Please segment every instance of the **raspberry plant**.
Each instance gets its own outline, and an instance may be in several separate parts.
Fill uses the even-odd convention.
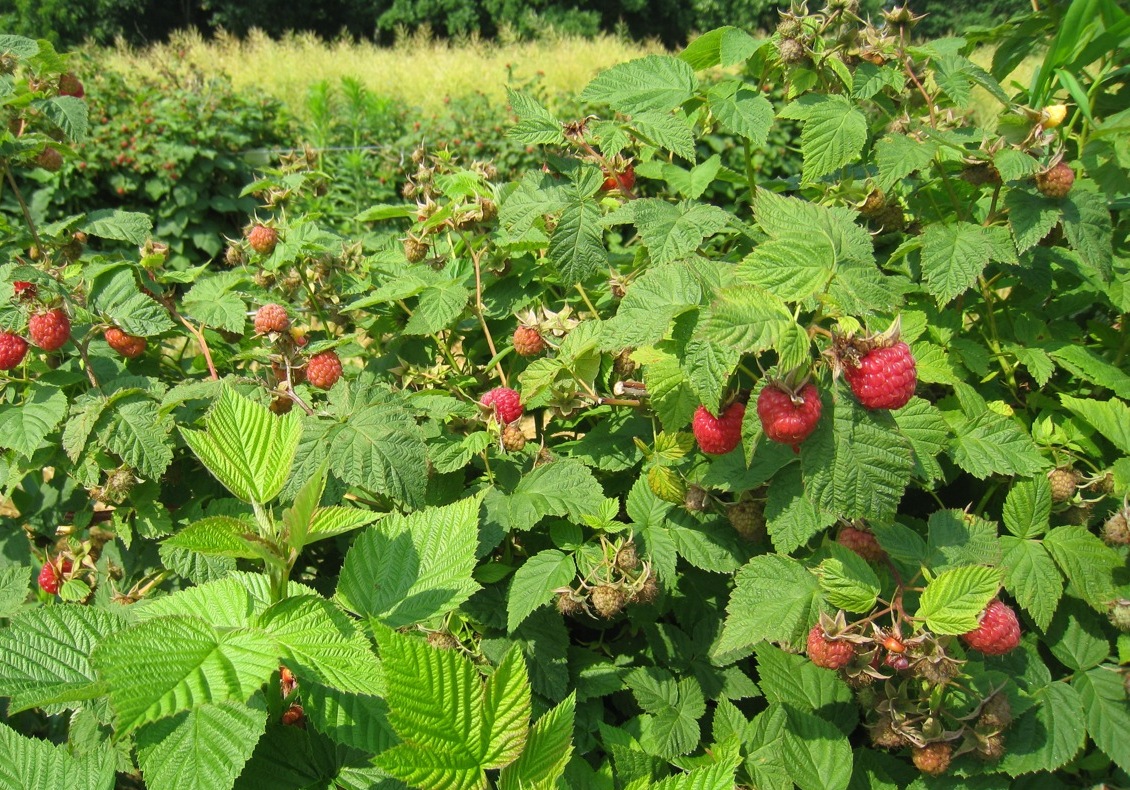
[[[569,103],[511,90],[508,139],[545,163],[509,181],[469,151],[422,147],[406,158],[401,201],[328,220],[311,207],[339,206],[314,149],[296,149],[241,191],[256,206],[239,233],[188,247],[144,214],[109,208],[46,222],[28,196],[50,149],[66,161],[92,126],[83,96],[59,88],[72,66],[46,43],[0,35],[3,194],[0,285],[0,488],[11,502],[0,538],[0,692],[6,699],[0,766],[21,765],[37,786],[175,788],[631,788],[1035,786],[1130,782],[1126,543],[1130,490],[1128,184],[1123,12],[1110,2],[1080,0],[994,32],[997,58],[988,71],[970,61],[971,39],[917,40],[906,8],[868,24],[846,3],[793,8],[764,40],[732,27],[706,33],[677,55],[654,55],[609,69]],[[1028,86],[1004,80],[1043,29],[1056,30]],[[794,137],[800,151],[776,178],[758,172],[769,141]],[[992,104],[982,125],[968,110],[974,94]]]

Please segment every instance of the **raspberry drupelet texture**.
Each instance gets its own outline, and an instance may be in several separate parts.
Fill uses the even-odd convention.
[[[107,329],[104,336],[110,347],[127,358],[136,358],[144,352],[147,346],[146,338],[129,335],[115,326]]]
[[[515,350],[520,356],[527,357],[535,356],[543,352],[546,348],[546,343],[543,336],[536,328],[528,326],[519,326],[514,333],[512,342]]]
[[[326,350],[312,356],[307,363],[305,372],[306,380],[315,387],[328,390],[339,380],[342,374],[342,364],[337,354],[331,350]]]
[[[20,336],[9,332],[0,332],[0,370],[10,370],[18,366],[23,360],[28,349],[27,341]]]
[[[757,399],[757,412],[766,436],[773,441],[790,445],[797,451],[800,445],[816,428],[822,412],[822,405],[819,392],[813,384],[808,383],[794,396],[785,389],[775,384],[770,384],[763,388]]]
[[[978,627],[962,636],[963,641],[971,648],[979,651],[986,655],[1002,655],[1009,652],[1018,646],[1021,634],[1020,624],[1015,613],[1010,607],[999,600],[993,600],[981,615]]]
[[[277,243],[278,237],[278,232],[273,228],[263,225],[257,225],[249,231],[247,236],[248,242],[254,251],[263,255],[269,255],[274,249]]]
[[[62,308],[56,308],[48,311],[32,315],[29,319],[28,331],[31,342],[38,347],[46,351],[55,351],[64,345],[71,336],[71,323],[69,318]]]
[[[901,341],[891,346],[875,348],[863,355],[858,361],[858,365],[845,364],[844,375],[857,400],[867,409],[900,409],[913,397],[917,383],[916,363],[908,345]]]
[[[479,402],[481,406],[493,412],[501,424],[507,425],[521,417],[523,410],[518,392],[510,388],[504,387],[497,387],[484,394]]]
[[[289,327],[291,323],[284,307],[274,303],[269,303],[259,308],[255,315],[254,326],[257,334],[265,334],[273,332],[285,332]]]
[[[741,443],[741,426],[745,411],[745,405],[739,402],[730,404],[717,418],[703,406],[699,406],[694,415],[692,422],[692,429],[700,449],[706,454],[719,455],[729,453]]]
[[[817,625],[810,630],[807,641],[807,654],[810,660],[818,666],[830,669],[838,670],[848,665],[854,656],[854,649],[852,644],[845,640],[829,638],[821,626]]]

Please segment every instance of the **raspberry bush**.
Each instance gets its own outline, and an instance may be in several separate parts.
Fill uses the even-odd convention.
[[[397,199],[353,180],[343,200],[312,150],[296,147],[223,202],[225,233],[109,205],[44,221],[47,149],[77,192],[79,146],[114,124],[96,78],[70,85],[74,65],[44,42],[2,35],[0,277],[0,677],[0,765],[19,765],[49,787],[212,788],[656,788],[1038,787],[1130,784],[1127,609],[1130,494],[1130,218],[1124,12],[1108,0],[1076,0],[971,38],[920,39],[905,8],[867,24],[849,2],[789,11],[766,39],[732,27],[708,32],[679,52],[617,65],[568,100],[512,89],[507,137],[481,150],[521,151],[539,164],[509,179],[473,145],[405,151]],[[1007,77],[1033,51],[1043,59],[1026,86]],[[981,42],[995,46],[988,69],[969,58]]]

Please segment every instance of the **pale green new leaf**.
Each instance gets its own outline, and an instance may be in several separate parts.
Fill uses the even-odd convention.
[[[216,478],[236,496],[244,501],[262,504],[274,498],[286,483],[301,436],[301,426],[297,414],[293,412],[282,417],[226,387],[205,419],[205,431],[181,428],[181,432],[189,446]]]
[[[302,705],[308,721],[318,730],[334,741],[371,754],[377,754],[391,747],[396,741],[388,720],[388,706],[384,699],[370,696],[345,693],[327,687],[313,680],[300,677]]]
[[[998,593],[1001,582],[1000,571],[995,568],[973,565],[950,569],[939,574],[927,585],[921,597],[916,617],[925,620],[928,628],[936,634],[963,634],[975,629],[987,605]]]
[[[104,639],[124,628],[124,621],[107,611],[84,606],[57,605],[29,610],[14,618],[8,628],[0,630],[0,696],[11,697],[8,708],[10,714],[33,707],[48,707],[52,701],[83,700],[98,693],[96,676],[89,657],[96,646]]]
[[[565,700],[547,712],[530,728],[525,748],[517,760],[503,768],[499,776],[498,790],[554,790],[557,780],[562,774],[573,752],[573,737],[575,702],[575,692],[571,692]]]
[[[181,590],[172,594],[143,601],[130,608],[136,619],[143,620],[172,615],[199,616],[218,629],[236,629],[253,627],[256,618],[271,605],[270,578],[264,574],[235,572],[222,579]],[[287,594],[292,596],[314,594],[311,588],[292,581],[288,586]]]
[[[528,145],[557,145],[565,142],[561,123],[542,105],[527,93],[507,88],[507,96],[510,107],[520,120],[508,130],[507,135]]]
[[[831,606],[850,612],[859,613],[871,612],[881,588],[879,580],[871,566],[857,554],[833,543],[833,556],[826,559],[820,565],[818,573],[825,598]]]
[[[106,683],[118,730],[125,733],[143,724],[206,704],[232,700],[245,702],[278,667],[279,649],[270,638],[254,630],[242,629],[220,632],[203,620],[184,616],[171,616],[154,619],[116,633],[99,644],[91,658],[100,678]]]
[[[727,607],[727,615],[720,640],[711,653],[716,656],[749,648],[762,641],[775,641],[799,644],[820,611],[821,591],[817,578],[799,562],[787,557],[776,555],[762,555],[751,560],[735,575],[735,587]]]
[[[483,741],[486,745],[486,750],[482,763],[488,769],[502,768],[518,759],[526,745],[531,713],[531,693],[526,664],[520,644],[513,644],[486,682],[484,704]]]
[[[309,675],[326,686],[345,692],[381,697],[383,691],[379,665],[367,637],[358,630],[350,618],[328,601],[317,595],[290,596],[273,605],[258,617],[257,625],[281,647],[284,662],[300,676]]]
[[[322,499],[327,479],[327,471],[328,461],[323,461],[311,475],[294,496],[290,507],[283,510],[282,521],[288,533],[289,542],[298,552],[306,545],[311,520]]]
[[[1005,536],[1000,539],[1004,550],[1000,565],[1005,571],[1004,586],[1028,613],[1039,628],[1046,630],[1051,622],[1063,592],[1063,578],[1041,541]]]
[[[735,786],[734,782],[738,759],[724,759],[710,765],[692,770],[688,772],[671,776],[657,782],[648,782],[648,790],[730,790]]]
[[[314,514],[304,545],[349,532],[372,523],[386,515],[379,512],[344,506],[332,506],[317,509]]]
[[[751,57],[767,41],[754,39],[748,32],[733,26],[723,26],[702,34],[688,43],[685,49],[679,53],[679,58],[687,62],[697,71],[719,65],[726,66],[735,65]]]
[[[254,528],[249,522],[226,516],[215,516],[202,519],[191,524],[163,543],[167,546],[210,555],[252,559],[257,559],[263,556],[266,547],[245,538],[245,534],[254,535]]]
[[[1123,453],[1130,455],[1130,407],[1123,401],[1113,398],[1107,401],[1102,401],[1072,397],[1064,394],[1059,397],[1065,408],[1077,415],[1095,428],[1117,448]]]
[[[847,98],[839,95],[806,94],[785,107],[778,116],[802,121],[801,148],[803,160],[802,170],[804,181],[812,181],[835,172],[843,166],[859,158],[867,139],[867,118]]]
[[[576,566],[572,557],[554,549],[547,549],[531,557],[522,564],[514,574],[507,599],[507,630],[512,633],[533,611],[555,599],[555,590],[571,583],[576,575]]]
[[[337,587],[337,597],[347,609],[365,617],[375,617],[392,628],[423,622],[453,609],[469,598],[479,587],[472,577],[478,540],[478,513],[482,496],[477,496],[442,507],[425,509],[408,515],[392,514],[366,529],[355,541],[346,556]]]
[[[675,108],[691,98],[697,86],[697,80],[690,65],[674,57],[662,55],[651,55],[611,67],[599,75],[588,84],[581,94],[581,100],[590,103],[604,103],[618,111],[629,114],[635,114],[647,111],[667,111]]]
[[[247,762],[264,730],[267,716],[264,702],[257,695],[250,705],[234,701],[204,705],[144,727],[137,735],[138,762],[148,790],[223,790],[231,787]]]
[[[54,790],[58,788],[68,790],[113,790],[115,783],[116,756],[110,750],[97,750],[82,756],[74,756],[66,744],[57,745],[46,740],[22,736],[6,724],[0,723],[0,786],[14,790]]]

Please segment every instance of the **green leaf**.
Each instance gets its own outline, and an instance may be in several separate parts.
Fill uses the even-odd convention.
[[[1057,681],[1038,690],[1035,694],[1036,706],[1030,709],[1013,723],[1008,732],[1009,746],[999,764],[1006,773],[1013,777],[1028,773],[1054,771],[1071,761],[1083,746],[1086,738],[1086,720],[1080,696],[1076,690],[1063,681]]]
[[[1009,226],[1018,251],[1023,253],[1034,247],[1045,238],[1060,221],[1060,209],[1057,201],[1022,189],[1009,189],[1005,194],[1004,203],[1008,210]],[[1002,180],[1011,180],[1002,173]],[[1026,156],[1029,161],[1035,161]]]
[[[1039,628],[1046,630],[1052,619],[1063,591],[1063,579],[1051,557],[1040,541],[1004,536],[1001,541],[1004,550],[1000,565],[1005,571],[1004,586],[1028,613]]]
[[[231,787],[254,750],[266,723],[266,708],[258,696],[251,706],[239,702],[229,701],[216,705],[208,704],[149,725],[138,732],[137,739],[139,765],[148,790],[217,790]]]
[[[478,588],[472,577],[478,540],[478,513],[482,497],[477,496],[442,507],[425,509],[406,516],[394,513],[368,528],[357,538],[347,554],[338,582],[337,596],[346,608],[365,617],[377,618],[392,628],[420,623],[451,610],[467,600]]]
[[[67,414],[68,401],[66,395],[60,388],[33,384],[28,387],[29,393],[22,403],[0,405],[0,448],[10,448],[22,456],[29,459]]]
[[[8,567],[0,567],[0,618],[8,619],[16,615],[26,600],[27,596],[31,569],[25,565],[12,565]]]
[[[529,145],[557,145],[565,142],[561,123],[543,106],[535,99],[525,92],[515,91],[507,87],[507,96],[510,107],[519,118],[518,122],[507,131],[507,136]]]
[[[1104,665],[1076,675],[1073,684],[1077,690],[1087,719],[1087,731],[1096,744],[1125,772],[1130,772],[1130,743],[1125,736],[1130,730],[1130,707],[1124,682],[1117,670],[1112,666]]]
[[[1112,239],[1113,233],[1111,216],[1105,196],[1093,188],[1080,186],[1072,190],[1062,201],[1062,217],[1064,232],[1070,245],[1078,254],[1084,265],[1102,281],[1110,281],[1112,274]]]
[[[670,776],[657,782],[649,782],[647,786],[648,790],[729,790],[733,787],[738,760],[735,758],[722,760],[687,772]]]
[[[868,563],[852,551],[845,549],[840,552],[838,544],[833,547],[834,555],[824,560],[819,567],[818,575],[825,599],[833,607],[856,613],[866,613],[871,611],[874,606],[881,587],[878,577]]]
[[[1008,492],[1003,509],[1003,518],[1006,528],[1014,535],[1020,538],[1035,538],[1047,531],[1052,506],[1050,483],[1045,475],[1038,475],[1034,478],[1017,480]]]
[[[346,506],[331,506],[317,509],[310,523],[308,536],[303,545],[346,533],[367,525],[383,517],[384,513]]]
[[[210,555],[252,559],[260,559],[264,556],[265,547],[242,537],[246,534],[254,534],[254,528],[248,522],[225,516],[213,516],[194,522],[164,542],[164,545]]]
[[[1106,612],[1108,602],[1117,598],[1113,578],[1114,570],[1124,567],[1124,563],[1117,553],[1084,527],[1078,526],[1066,526],[1053,529],[1045,536],[1043,544],[1069,581],[1077,594],[1098,611]]]
[[[703,297],[703,286],[687,267],[680,266],[650,267],[631,285],[618,308],[615,317],[602,323],[606,336],[604,348],[616,349],[654,345],[664,338],[674,317],[692,305],[697,305]]]
[[[160,479],[174,457],[169,434],[174,422],[168,414],[161,414],[157,403],[141,396],[127,396],[111,413],[111,421],[100,431],[100,435],[107,448],[118,455],[129,465],[151,479]]]
[[[739,28],[731,26],[723,26],[702,34],[689,42],[683,51],[679,53],[679,57],[688,63],[697,71],[720,65],[729,66],[742,62],[752,56],[765,43],[755,39],[747,32]]]
[[[576,574],[575,562],[571,557],[555,549],[549,549],[538,553],[524,562],[514,574],[507,599],[507,631],[512,632],[535,610],[554,599],[556,589],[571,584]]]
[[[96,676],[89,657],[99,642],[124,628],[124,622],[107,611],[83,606],[58,605],[25,611],[13,619],[10,626],[0,631],[0,695],[10,697],[9,715],[34,707],[48,707],[54,701],[83,700],[98,693]]]
[[[772,477],[773,484],[769,488],[765,511],[768,531],[774,546],[779,553],[789,553],[806,544],[811,538],[836,521],[836,514],[823,511],[811,500],[804,484],[801,470],[797,464],[791,464]]]
[[[571,693],[568,697],[555,707],[544,714],[530,729],[525,748],[517,760],[504,767],[499,775],[498,790],[554,790],[573,752],[573,735],[575,704],[575,693]]]
[[[851,748],[845,735],[829,722],[811,713],[785,705],[786,724],[783,734],[785,766],[793,780],[801,790],[846,790],[851,779],[853,758]]]
[[[801,137],[801,149],[803,160],[802,173],[805,181],[813,181],[836,171],[843,166],[859,158],[867,139],[867,119],[847,98],[839,95],[806,94],[785,107],[778,115],[782,118],[800,120],[803,125]]]
[[[257,625],[281,646],[284,662],[300,676],[309,675],[325,686],[345,692],[379,697],[383,691],[378,664],[367,637],[358,630],[347,615],[318,595],[299,595],[286,598],[273,605],[258,617]]]
[[[921,398],[914,397],[902,408],[891,413],[899,431],[909,444],[916,464],[916,475],[929,481],[937,480],[943,478],[943,470],[935,457],[947,448],[951,437],[948,425],[936,406]],[[921,366],[919,370],[921,380]]]
[[[972,286],[989,261],[1007,262],[1015,260],[1015,250],[1005,237],[1005,245],[992,233],[992,229],[969,223],[960,222],[951,225],[931,224],[922,235],[922,268],[928,291],[936,298],[939,306],[944,306]]]
[[[23,737],[6,724],[0,723],[0,786],[14,789],[65,788],[69,790],[112,790],[115,786],[116,755],[108,750],[98,750],[82,756],[74,756],[67,744],[54,744],[44,739]]]
[[[281,490],[289,475],[301,435],[301,425],[295,412],[280,417],[269,410],[226,387],[205,419],[205,430],[180,429],[187,444],[215,477],[237,497],[247,502],[263,504],[274,498]]]
[[[112,635],[97,646],[91,658],[100,678],[105,680],[118,731],[125,733],[143,724],[206,704],[231,700],[245,702],[278,667],[279,650],[272,640],[254,630],[238,629],[221,633],[202,620],[184,616],[171,616],[154,619]]]
[[[615,110],[628,114],[635,114],[647,111],[668,111],[691,99],[698,83],[690,65],[674,57],[659,55],[651,55],[611,67],[603,72],[590,82],[582,92],[580,97],[583,102],[607,104]]]
[[[1063,664],[1073,670],[1087,670],[1097,666],[1111,655],[1111,644],[1104,630],[1106,624],[1100,619],[1100,615],[1075,598],[1068,598],[1063,601],[1046,631],[1046,644],[1054,656]]]
[[[647,712],[641,718],[640,745],[649,753],[668,759],[689,753],[695,748],[700,738],[699,720],[705,712],[705,702],[700,685],[692,676],[678,679],[666,670],[655,667],[643,667],[631,671],[624,677],[638,704]]]
[[[224,272],[197,280],[182,299],[182,310],[201,324],[233,332],[242,333],[246,322],[246,306],[240,297],[230,290],[243,282],[245,276],[236,272]]]
[[[560,216],[551,238],[547,257],[567,285],[581,282],[608,267],[608,254],[603,242],[603,229],[599,205],[574,191],[572,199]]]
[[[165,308],[151,296],[139,290],[136,272],[126,264],[100,270],[93,278],[89,284],[88,306],[92,311],[110,317],[117,326],[129,334],[146,337],[153,336],[172,329],[175,325]],[[144,238],[133,243],[141,244]]]
[[[925,620],[928,628],[936,634],[963,634],[975,629],[978,625],[980,616],[990,601],[996,596],[1000,586],[1000,573],[998,569],[981,566],[964,566],[941,572],[927,585],[921,597],[916,617]]]
[[[699,321],[699,331],[703,337],[723,347],[746,353],[754,353],[772,348],[778,340],[795,321],[783,301],[769,292],[756,287],[739,285],[719,290]]]
[[[902,134],[891,134],[878,141],[875,145],[875,157],[879,172],[878,186],[885,191],[889,191],[897,184],[911,174],[929,166],[938,150],[938,142],[928,139],[924,140],[914,139]]]
[[[96,237],[127,242],[136,245],[142,245],[152,233],[153,223],[149,215],[142,212],[133,212],[116,209],[104,209],[89,213],[81,226],[82,230]]]
[[[774,118],[772,105],[764,96],[737,80],[725,80],[710,89],[707,93],[707,99],[711,111],[727,130],[746,139],[755,147],[764,146]]]
[[[666,264],[686,258],[696,252],[706,239],[723,230],[730,223],[731,215],[718,207],[692,201],[683,201],[677,204],[672,204],[656,198],[645,198],[631,202],[633,216],[641,238],[655,264]]]
[[[462,316],[467,307],[471,293],[459,280],[449,280],[427,286],[420,294],[414,311],[404,327],[403,332],[410,335],[432,335],[450,327]]]
[[[1011,419],[986,408],[971,416],[967,416],[954,427],[955,437],[952,452],[953,458],[963,469],[979,479],[984,479],[994,474],[1030,477],[1044,470],[1049,464],[1042,456],[1029,435]]]
[[[331,689],[310,679],[301,678],[301,700],[307,719],[316,730],[323,733],[336,742],[372,754],[383,752],[397,742],[388,721],[388,706],[383,699],[362,695],[350,694]]]
[[[936,571],[958,566],[980,564],[995,564],[999,559],[1001,552],[995,524],[963,511],[951,510],[937,510],[930,515],[928,522],[929,528],[928,538],[929,560],[927,565]]]
[[[219,630],[249,628],[253,626],[257,617],[271,605],[270,578],[264,574],[233,572],[218,580],[181,590],[172,594],[143,601],[130,608],[136,619],[143,620],[172,615],[198,616]],[[288,595],[304,595],[313,593],[312,589],[291,581],[288,587]]]
[[[578,461],[561,460],[551,464],[539,466],[524,476],[506,500],[506,512],[510,529],[527,530],[531,529],[546,516],[566,516],[578,520],[582,515],[598,513],[604,499],[603,491],[590,470]]]
[[[669,113],[653,111],[647,111],[634,114],[629,123],[638,136],[663,150],[669,151],[691,162],[696,160],[694,135],[690,126],[684,118]]]
[[[333,472],[345,482],[388,496],[397,502],[415,508],[423,505],[427,482],[427,445],[414,417],[404,409],[390,404],[377,404],[353,413],[345,423],[334,427],[328,438],[329,448],[323,450]]]
[[[756,651],[760,686],[769,703],[781,703],[798,709],[815,713],[832,721],[844,735],[850,735],[859,722],[851,690],[836,672],[818,667],[805,657],[788,653],[772,645],[760,644]]]
[[[1123,453],[1130,454],[1130,407],[1125,402],[1113,398],[1107,401],[1077,398],[1063,394],[1059,396],[1065,408],[1080,417],[1096,429],[1118,449]]]
[[[517,760],[524,750],[526,744],[531,713],[531,695],[525,660],[520,645],[514,644],[486,681],[484,731],[486,750],[482,763],[486,767],[492,769],[501,768]]]
[[[730,599],[721,639],[711,652],[716,656],[747,649],[764,640],[799,644],[820,611],[821,590],[817,578],[796,560],[778,555],[762,555],[751,560],[735,575],[735,588]]]

